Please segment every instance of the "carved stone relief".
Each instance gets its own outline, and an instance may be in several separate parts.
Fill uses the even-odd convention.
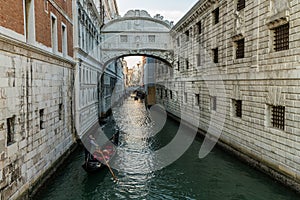
[[[286,105],[285,104],[285,96],[282,91],[282,88],[280,87],[271,87],[268,92],[266,99],[266,104],[277,106],[281,105],[282,106]]]

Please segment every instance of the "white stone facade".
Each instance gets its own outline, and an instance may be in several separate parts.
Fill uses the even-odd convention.
[[[157,100],[166,106],[167,110],[180,117],[180,105],[184,107],[181,112],[192,113],[197,110],[200,117],[199,128],[207,132],[211,122],[213,126],[223,129],[220,141],[250,157],[272,170],[276,171],[293,181],[294,187],[299,190],[300,176],[300,110],[299,106],[300,96],[300,40],[299,36],[300,26],[299,22],[300,2],[296,0],[290,1],[275,0],[259,1],[251,0],[245,2],[245,7],[238,10],[237,1],[200,1],[172,28],[171,33],[173,38],[174,52],[173,74],[167,77],[168,89],[159,88],[157,92]],[[280,50],[275,50],[275,35],[276,28],[289,23],[288,33],[288,49]],[[244,54],[242,58],[237,58],[237,41],[244,39]],[[242,117],[237,117],[237,99],[241,102]],[[282,116],[277,117],[274,108],[284,108]],[[161,99],[159,94],[172,91],[173,95],[172,99],[166,94]],[[217,92],[224,87],[225,93]],[[284,123],[283,128],[275,123]],[[280,122],[273,121],[278,117]],[[215,134],[208,131],[208,135]],[[222,119],[226,119],[223,125]]]
[[[34,185],[37,180],[68,150],[74,142],[74,133],[72,121],[72,88],[74,77],[73,69],[74,63],[63,58],[42,51],[26,44],[11,39],[1,35],[0,40],[0,103],[0,175],[0,184],[1,192],[0,199],[14,199]]]
[[[80,0],[76,1],[73,1],[73,6],[77,8],[74,14],[74,29],[76,30],[74,40],[74,57],[76,61],[75,88],[75,106],[76,110],[75,116],[76,130],[79,138],[82,138],[98,120],[99,103],[100,79],[103,72],[103,65],[100,60],[100,27],[103,23],[97,8],[97,5],[91,0]]]

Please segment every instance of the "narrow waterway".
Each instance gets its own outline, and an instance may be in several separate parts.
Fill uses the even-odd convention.
[[[45,200],[70,200],[89,199],[93,200],[104,199],[177,199],[230,200],[293,200],[300,199],[300,196],[293,191],[274,181],[274,180],[262,173],[253,169],[232,156],[215,147],[213,151],[204,159],[199,159],[198,155],[202,140],[197,138],[186,152],[176,161],[170,165],[158,171],[153,171],[149,170],[155,163],[155,150],[159,149],[169,143],[177,132],[179,124],[172,119],[168,119],[164,127],[159,133],[154,135],[152,130],[155,125],[145,108],[143,103],[135,101],[131,99],[126,99],[122,105],[112,110],[114,118],[105,125],[104,129],[108,134],[113,132],[116,123],[121,130],[120,143],[116,156],[114,160],[114,165],[119,166],[119,170],[114,170],[118,178],[118,182],[114,182],[107,168],[95,174],[88,174],[83,170],[81,166],[84,161],[84,154],[82,150],[78,150],[70,157],[69,162],[65,168],[57,173],[56,178],[48,182],[45,188],[41,189],[39,193],[34,199]]]

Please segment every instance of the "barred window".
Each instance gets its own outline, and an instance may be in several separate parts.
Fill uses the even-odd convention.
[[[216,49],[212,49],[213,53],[213,61],[214,63],[218,63],[219,62],[218,59],[218,48],[214,48]]]
[[[245,49],[245,42],[244,38],[242,39],[241,39],[235,42],[236,44],[236,59],[244,58],[245,57],[244,53]]]
[[[120,41],[125,43],[128,42],[128,36],[126,35],[121,35],[120,37]]]
[[[155,35],[150,35],[149,34],[148,39],[150,43],[154,43],[155,41]]]
[[[280,51],[289,49],[289,23],[288,23],[286,24],[285,24],[275,28],[274,31],[274,50],[276,51]]]
[[[237,0],[237,11],[239,11],[245,8],[245,0]]]
[[[233,104],[234,110],[233,110],[235,117],[237,117],[241,118],[242,116],[242,100],[233,100]]]
[[[213,12],[213,20],[214,24],[218,24],[219,22],[219,8],[216,8]]]
[[[285,126],[285,107],[283,106],[272,106],[271,109],[271,123],[274,128],[276,128],[284,130]]]
[[[217,97],[215,96],[211,96],[210,100],[211,104],[211,110],[216,111],[217,107]]]

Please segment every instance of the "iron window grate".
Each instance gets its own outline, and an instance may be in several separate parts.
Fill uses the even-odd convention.
[[[245,54],[245,42],[244,38],[242,39],[241,39],[237,41],[236,42],[237,47],[236,50],[236,57],[237,59],[244,58]]]
[[[238,0],[237,3],[237,11],[239,11],[245,8],[245,0]]]
[[[272,122],[271,122],[273,127],[284,130],[285,126],[285,107],[283,106],[272,106],[272,119],[271,117]]]
[[[286,24],[285,24],[275,28],[274,31],[274,50],[276,51],[280,51],[289,49],[289,23],[288,23]]]

